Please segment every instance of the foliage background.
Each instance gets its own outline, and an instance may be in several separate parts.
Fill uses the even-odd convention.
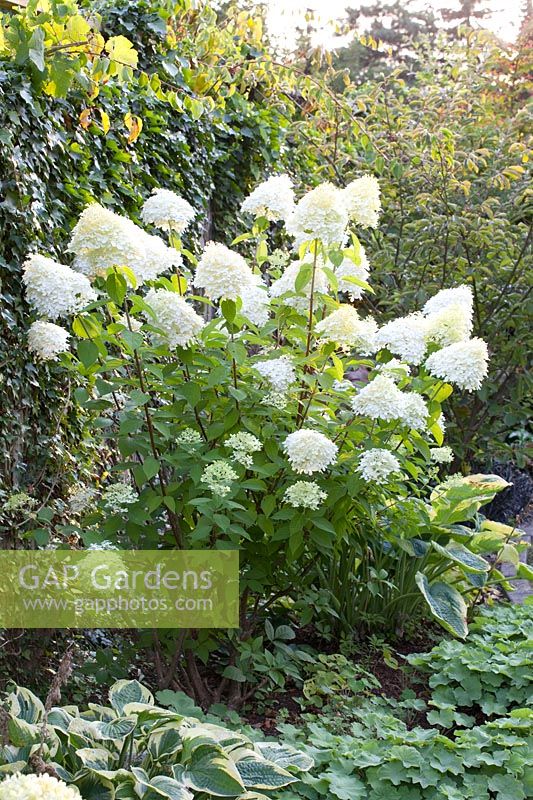
[[[30,65],[23,68],[12,62],[0,62],[0,171],[1,181],[0,224],[3,234],[0,244],[1,315],[3,328],[0,347],[2,419],[0,433],[4,446],[2,469],[4,492],[21,485],[39,492],[48,490],[51,480],[72,481],[91,449],[70,402],[70,389],[63,379],[28,360],[24,344],[28,315],[21,289],[21,266],[28,252],[38,250],[53,257],[63,253],[69,233],[83,208],[93,198],[119,212],[134,216],[153,187],[163,186],[181,193],[200,211],[192,238],[201,230],[207,238],[230,237],[235,212],[249,188],[278,159],[285,123],[273,108],[246,91],[233,93],[222,111],[199,118],[196,106],[177,111],[157,89],[159,73],[186,91],[185,72],[194,31],[192,27],[178,43],[185,57],[172,50],[172,65],[164,64],[169,45],[165,39],[166,21],[171,5],[122,2],[99,6],[105,32],[134,34],[141,64],[150,64],[151,84],[138,75],[127,85],[109,81],[92,101],[82,89],[71,90],[66,98],[44,97]],[[142,119],[142,134],[133,140],[124,119],[128,113]],[[232,56],[239,55],[242,44],[237,39]]]

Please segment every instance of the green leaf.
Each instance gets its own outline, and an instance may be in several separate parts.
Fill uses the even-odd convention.
[[[221,301],[220,307],[222,314],[228,323],[232,323],[236,316],[237,311],[237,307],[235,301],[228,299],[226,299]]]
[[[40,73],[45,71],[45,33],[43,27],[36,27],[33,32],[29,42],[29,58]]]
[[[118,306],[122,306],[127,292],[127,282],[124,276],[116,271],[112,271],[108,276],[106,280],[106,290],[110,297]]]
[[[433,615],[447,631],[461,638],[465,638],[469,634],[466,620],[467,614],[467,608],[462,596],[454,587],[442,582],[437,582],[430,585],[425,575],[417,571],[415,578],[417,585],[422,593]]]
[[[324,774],[324,779],[329,781],[329,794],[333,797],[339,798],[339,800],[364,800],[368,797],[367,790],[364,783],[354,775],[348,775],[341,772],[335,772],[329,771]]]
[[[150,456],[145,458],[143,464],[143,471],[148,481],[150,480],[158,474],[161,464],[159,460],[154,458]]]
[[[111,37],[106,41],[105,49],[111,60],[119,62],[121,65],[125,65],[133,68],[137,67],[138,59],[138,55],[131,42],[125,37],[121,35],[117,36]]]
[[[294,286],[297,293],[300,293],[311,280],[313,271],[313,267],[312,264],[306,263],[301,266],[301,267],[296,277]]]
[[[77,342],[77,350],[80,360],[87,369],[91,367],[98,359],[98,349],[95,343],[87,339],[83,339]]]

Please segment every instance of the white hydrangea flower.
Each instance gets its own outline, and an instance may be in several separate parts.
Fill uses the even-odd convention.
[[[383,375],[377,375],[373,380],[365,385],[354,397],[351,404],[355,414],[369,417],[373,419],[381,419],[387,421],[401,419],[404,409],[404,395],[397,387],[393,380]]]
[[[142,246],[142,255],[138,258],[132,257],[128,265],[133,271],[139,283],[141,284],[147,281],[154,280],[161,274],[183,266],[182,256],[175,248],[167,246],[165,242],[159,237],[154,235],[150,235],[138,227],[137,232],[138,241]]]
[[[339,244],[343,242],[349,219],[345,197],[342,191],[331,183],[327,182],[319,185],[309,192],[299,201],[286,225],[287,232],[301,241],[321,240],[326,245]]]
[[[262,405],[269,405],[279,410],[286,408],[288,402],[288,398],[286,394],[282,392],[275,391],[271,391],[264,395],[261,401]]]
[[[411,374],[410,366],[393,357],[386,363],[376,365],[376,369],[381,374],[393,380],[397,383],[407,377]]]
[[[26,290],[26,296],[29,303],[40,315],[48,317],[53,320],[59,317],[75,313],[97,298],[96,294],[87,278],[69,267],[56,262],[52,259],[38,254],[31,254],[23,265],[23,280]]]
[[[430,456],[432,461],[439,464],[447,463],[451,463],[454,459],[454,455],[452,449],[447,446],[440,447],[430,448]]]
[[[252,192],[243,202],[241,206],[241,211],[252,214],[256,217],[263,217],[270,221],[286,220],[292,213],[294,209],[294,193],[291,179],[287,174],[283,174],[270,177],[255,188]]]
[[[339,448],[322,433],[309,429],[301,429],[288,435],[283,444],[283,448],[294,471],[298,473],[309,474],[322,471],[335,462]]]
[[[125,510],[127,506],[137,501],[138,497],[132,487],[124,483],[119,482],[111,485],[106,488],[102,494],[102,500],[107,510],[113,513],[120,513]]]
[[[142,208],[141,215],[143,222],[150,223],[163,230],[176,232],[180,234],[188,227],[196,215],[195,209],[184,199],[170,190],[160,188],[153,190],[152,194],[145,202]]]
[[[130,326],[132,332],[139,332],[142,327],[142,322],[134,318],[130,312],[129,320],[128,324],[128,319],[125,314],[118,317],[117,322],[123,325],[126,329],[130,330]]]
[[[456,342],[465,340],[470,338],[473,326],[473,321],[472,312],[466,304],[456,303],[430,313],[426,318],[427,328],[426,337],[428,341],[432,341],[442,346],[446,346]]]
[[[319,486],[314,481],[298,481],[286,489],[284,496],[284,502],[295,508],[305,508],[316,511],[327,497],[327,493],[321,490]]]
[[[420,313],[416,312],[387,323],[378,330],[376,337],[376,345],[381,348],[386,347],[405,362],[416,365],[421,363],[426,352],[427,346],[426,336],[427,332],[427,319]]]
[[[112,266],[126,266],[132,270],[139,284],[154,279],[163,272],[182,265],[181,255],[173,248],[168,247],[161,238],[149,234],[129,220],[95,203],[88,206],[82,213],[72,233],[68,249],[75,253],[74,268],[90,278],[105,274]]]
[[[171,349],[179,346],[187,348],[193,343],[204,326],[204,321],[186,301],[183,297],[176,293],[165,289],[157,289],[151,288],[145,297],[145,301],[155,313],[155,321],[148,312],[144,312],[148,322],[162,331],[162,334],[154,334],[154,341],[158,344],[166,342]]]
[[[470,340],[458,342],[443,348],[429,356],[425,363],[426,369],[434,376],[456,385],[460,388],[470,392],[479,389],[488,371],[488,351],[486,343],[481,338],[474,338]]]
[[[240,294],[242,305],[240,313],[256,326],[261,328],[268,321],[270,314],[269,296],[267,288],[263,282],[254,275],[257,279],[254,284],[244,287]]]
[[[273,282],[269,288],[269,293],[271,297],[280,297],[288,293],[296,293],[295,282],[304,263],[311,263],[313,256],[309,256],[307,261],[295,261],[290,263],[279,278]],[[292,297],[284,298],[283,303],[294,308],[300,312],[305,312],[309,307],[311,292],[312,281],[310,279],[305,286],[296,294]],[[327,277],[320,265],[324,263],[319,259],[315,271],[315,276],[313,290],[315,294],[318,293],[326,294],[329,290],[329,283]]]
[[[177,444],[187,450],[193,451],[195,447],[200,446],[203,442],[201,434],[192,428],[188,427],[181,431],[177,437],[176,442]]]
[[[228,448],[232,450],[232,456],[234,460],[249,468],[253,465],[253,460],[252,453],[262,450],[262,444],[258,438],[247,432],[239,432],[229,436],[225,443]]]
[[[400,464],[398,460],[390,451],[380,448],[376,448],[365,451],[361,456],[356,471],[360,473],[365,480],[369,482],[386,480],[390,475],[400,472]]]
[[[421,430],[426,428],[427,421],[429,414],[429,410],[425,402],[421,396],[413,391],[409,393],[403,393],[403,404],[402,413],[400,419],[405,425],[412,429]]]
[[[369,264],[364,248],[361,245],[360,252],[360,263],[356,265],[351,258],[346,257],[340,265],[335,270],[335,274],[338,280],[339,291],[347,293],[352,301],[360,300],[365,289],[346,279],[354,278],[368,282],[370,269]]]
[[[236,300],[242,293],[245,288],[256,286],[256,278],[243,257],[220,243],[209,242],[205,248],[196,269],[194,280],[194,285],[205,290],[206,295],[212,300],[225,299]]]
[[[56,359],[59,354],[68,350],[69,346],[68,343],[70,336],[66,330],[52,323],[41,321],[36,321],[30,327],[28,333],[28,347],[30,351],[34,353],[39,360],[46,361]]]
[[[133,269],[132,262],[138,263],[143,257],[143,248],[138,234],[142,231],[130,220],[115,213],[94,202],[84,210],[73,230],[68,248],[75,256],[74,268],[91,278],[100,275],[104,275],[111,266],[128,266]]]
[[[44,773],[38,775],[32,774],[24,775],[17,773],[3,779],[0,785],[0,800],[81,800],[81,796],[76,786],[70,786],[54,777]]]
[[[349,183],[343,191],[344,199],[348,209],[350,218],[363,227],[368,227],[377,228],[381,209],[380,189],[378,180],[375,176],[367,174]]]
[[[97,494],[96,490],[94,488],[85,486],[80,486],[76,487],[73,487],[68,496],[68,505],[71,512],[75,514],[82,513],[88,506]]]
[[[472,289],[468,286],[463,284],[458,287],[441,290],[426,302],[423,308],[424,314],[428,315],[453,305],[462,305],[467,307],[472,314],[473,310],[473,294]]]
[[[443,413],[442,412],[436,422],[442,433],[444,434],[446,430],[446,419]]]
[[[321,338],[321,342],[332,342],[346,350],[355,348],[361,353],[366,355],[375,351],[375,338],[378,328],[376,323],[372,317],[361,318],[355,309],[347,304],[341,304],[337,309],[316,324],[315,331]]]
[[[231,484],[238,479],[238,475],[228,462],[219,460],[205,467],[201,477],[201,482],[205,483],[209,489],[214,495],[225,496],[231,492]]]
[[[283,355],[278,358],[260,362],[254,365],[254,369],[264,378],[267,380],[274,391],[280,393],[285,393],[296,380],[296,372],[292,360],[288,355]]]

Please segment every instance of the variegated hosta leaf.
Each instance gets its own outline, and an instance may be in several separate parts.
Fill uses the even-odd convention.
[[[485,573],[490,569],[490,565],[480,556],[473,553],[467,548],[458,543],[451,542],[444,547],[433,541],[432,544],[433,548],[439,553],[445,557],[459,564],[466,571],[480,574]]]
[[[290,773],[276,764],[269,762],[257,755],[238,761],[236,765],[238,771],[246,788],[271,790],[284,787],[298,780]]]
[[[118,713],[119,715],[123,714],[125,706],[130,703],[143,703],[150,706],[154,704],[154,699],[152,693],[145,687],[136,680],[119,680],[109,689],[109,699],[112,706]]]
[[[169,727],[158,730],[151,735],[148,742],[148,748],[154,760],[159,761],[169,757],[180,750],[182,746],[182,739],[177,729],[173,727]]]
[[[28,723],[33,724],[40,722],[44,715],[44,706],[40,699],[33,694],[30,690],[22,687],[17,687],[15,691],[8,695],[9,711],[13,716],[23,720]]]
[[[220,747],[207,744],[202,744],[194,749],[184,771],[173,769],[175,776],[179,778],[189,787],[197,791],[202,791],[220,797],[234,797],[242,793],[245,788],[235,764],[227,756]]]
[[[309,771],[313,766],[314,762],[312,758],[306,754],[290,746],[273,742],[257,742],[254,746],[262,757],[284,769],[296,768],[301,771]]]
[[[47,721],[49,725],[66,733],[74,717],[63,707],[53,707],[49,712]]]
[[[74,783],[78,788],[83,800],[114,800],[115,794],[115,789],[112,783],[98,776],[86,772],[82,776],[76,779]]]
[[[430,585],[424,573],[418,572],[415,579],[420,590],[424,596],[433,615],[443,627],[453,634],[464,639],[468,633],[467,620],[467,608],[462,596],[454,587],[442,582],[437,582]]]
[[[112,740],[120,740],[127,736],[135,729],[137,722],[136,718],[121,717],[107,722],[96,722],[95,726],[101,739]]]
[[[157,798],[165,797],[171,800],[193,800],[193,794],[180,782],[173,778],[166,776],[156,776],[148,780],[143,770],[138,770],[132,769],[143,789],[143,797],[147,800],[157,800]]]
[[[80,748],[76,750],[76,754],[80,759],[85,767],[98,770],[109,770],[111,759],[111,753],[103,748]]]

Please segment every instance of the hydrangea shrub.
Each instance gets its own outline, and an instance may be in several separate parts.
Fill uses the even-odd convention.
[[[439,292],[421,309],[381,326],[371,313],[370,261],[356,235],[357,226],[377,226],[380,207],[379,184],[367,174],[342,189],[326,182],[297,199],[289,176],[272,176],[243,203],[243,213],[251,215],[250,229],[229,244],[209,241],[197,263],[178,238],[196,213],[183,199],[161,189],[147,200],[142,219],[169,234],[170,243],[95,203],[87,207],[73,231],[69,249],[73,256],[72,269],[35,254],[29,257],[25,277],[28,300],[38,317],[29,330],[31,352],[82,379],[75,396],[86,410],[88,428],[108,441],[111,458],[103,467],[112,477],[98,499],[90,490],[74,530],[85,547],[108,542],[122,548],[238,548],[241,554],[242,632],[195,635],[183,646],[199,650],[204,661],[222,646],[229,655],[223,682],[244,684],[267,639],[261,633],[269,608],[283,597],[304,623],[319,615],[318,606],[353,628],[378,612],[391,624],[400,626],[424,604],[455,635],[465,636],[467,603],[495,574],[481,554],[469,556],[474,531],[456,523],[475,519],[480,506],[507,484],[493,475],[439,480],[439,468],[453,461],[453,452],[444,445],[445,423],[442,406],[455,388],[469,392],[479,388],[487,373],[488,352],[485,342],[471,337],[473,300],[467,285]],[[283,669],[274,657],[261,667],[273,681],[284,682]],[[291,251],[273,250],[271,234],[284,235]],[[240,636],[255,643],[244,656],[237,643]],[[449,511],[454,497],[459,513]]]

